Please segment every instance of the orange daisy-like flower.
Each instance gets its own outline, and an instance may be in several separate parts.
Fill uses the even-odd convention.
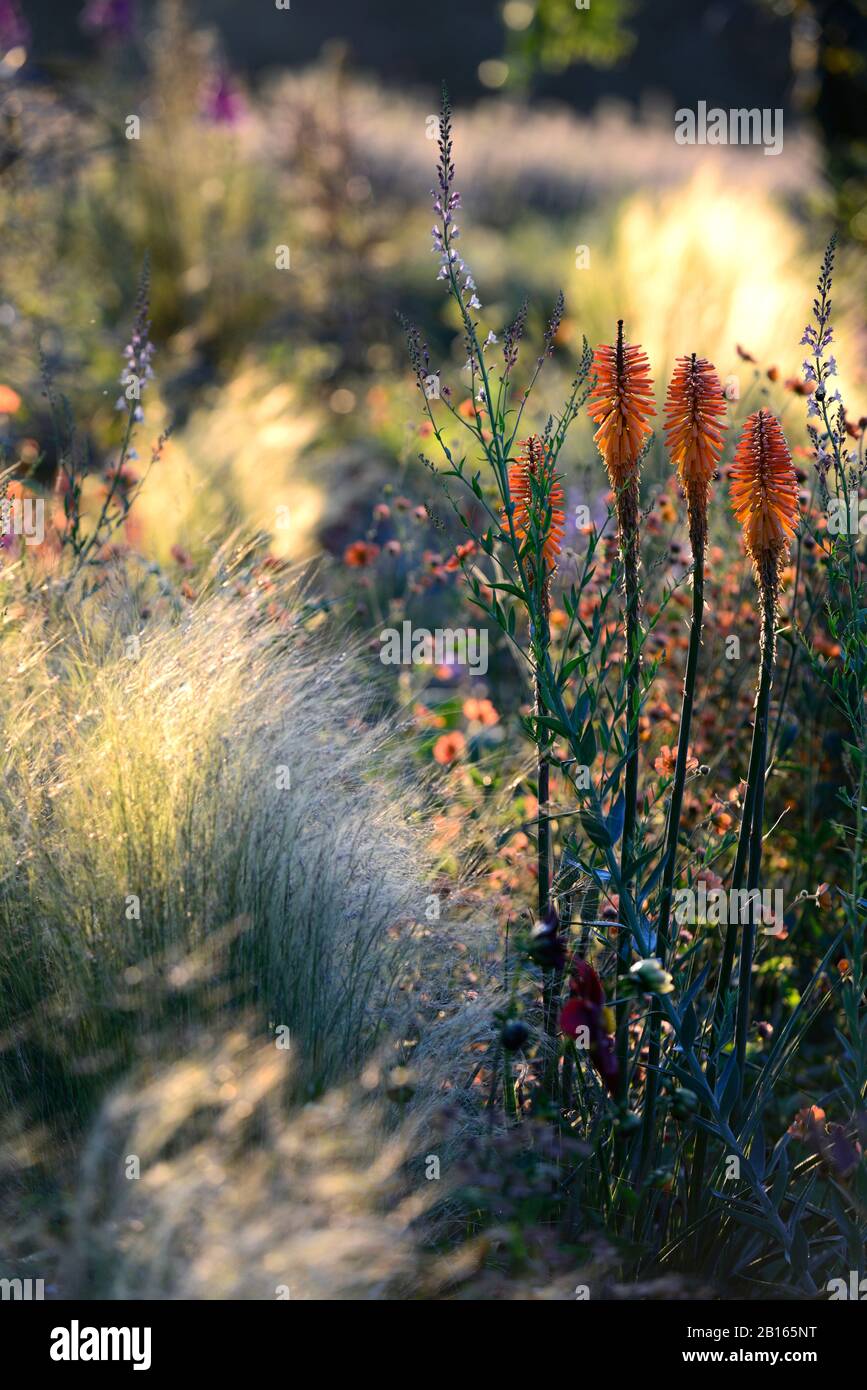
[[[715,369],[709,361],[694,354],[678,358],[668,390],[664,411],[666,444],[687,496],[699,489],[706,491],[719,464],[723,449],[723,422],[726,409],[722,387]]]
[[[636,468],[641,451],[652,431],[647,421],[655,414],[648,360],[641,347],[623,343],[622,321],[619,321],[616,346],[604,345],[597,347],[592,358],[596,381],[588,398],[588,412],[598,427],[594,439],[606,465],[612,486],[616,490],[621,488]]]
[[[785,437],[780,423],[770,411],[762,408],[750,416],[744,424],[730,475],[732,507],[736,517],[743,527],[745,547],[759,574],[770,564],[778,568],[797,528],[798,512],[798,483]]]
[[[12,388],[4,384],[0,384],[0,414],[16,414],[21,404],[21,398],[17,392]]]
[[[447,766],[453,763],[463,752],[466,746],[465,736],[459,731],[451,731],[440,736],[433,745],[433,756],[436,762],[443,766]]]
[[[514,504],[513,524],[516,537],[522,545],[529,539],[532,531],[541,538],[547,572],[553,573],[560,552],[565,529],[564,496],[562,486],[547,460],[545,444],[539,436],[533,435],[520,443],[521,452],[516,460],[510,465],[508,477],[510,498]],[[503,524],[509,526],[504,513]]]
[[[486,726],[495,725],[499,720],[499,714],[495,707],[490,699],[470,697],[464,701],[462,708],[463,716],[472,722],[480,722]]]
[[[345,548],[343,559],[347,566],[361,568],[373,563],[380,553],[380,547],[374,543],[358,539]]]
[[[796,1114],[787,1131],[789,1135],[804,1141],[816,1134],[820,1134],[826,1120],[826,1112],[820,1107],[814,1105],[802,1108]]]

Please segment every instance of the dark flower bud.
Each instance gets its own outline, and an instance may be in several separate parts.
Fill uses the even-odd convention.
[[[634,1112],[627,1110],[623,1110],[618,1116],[616,1122],[617,1127],[623,1134],[627,1134],[635,1132],[641,1127],[642,1122],[640,1116]]]
[[[559,919],[555,908],[550,904],[541,919],[534,925],[530,938],[529,953],[534,962],[544,969],[562,968],[565,963],[565,949],[559,934]]]
[[[502,1029],[500,1037],[503,1048],[509,1052],[515,1052],[525,1045],[530,1035],[529,1027],[521,1020],[515,1018],[507,1020]]]
[[[698,1096],[691,1090],[684,1088],[678,1088],[673,1094],[671,1102],[671,1111],[674,1118],[682,1121],[690,1119],[697,1109],[699,1103]]]

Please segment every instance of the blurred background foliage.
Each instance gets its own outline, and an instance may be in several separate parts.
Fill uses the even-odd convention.
[[[377,0],[360,15],[347,5],[240,14],[232,5],[161,0],[62,7],[34,1],[6,8],[22,22],[2,33],[0,279],[5,379],[23,400],[4,432],[7,450],[41,458],[50,478],[54,446],[39,389],[40,355],[77,403],[97,465],[112,446],[116,352],[145,251],[150,253],[158,379],[147,410],[150,427],[174,432],[141,514],[148,545],[165,561],[173,545],[200,554],[218,523],[268,531],[279,554],[301,556],[325,546],[339,557],[387,480],[406,476],[422,487],[398,311],[430,326],[432,352],[446,367],[461,368],[461,335],[430,269],[427,197],[434,151],[429,118],[443,76],[458,98],[459,167],[476,267],[486,280],[491,327],[513,315],[526,293],[542,312],[562,285],[568,309],[549,395],[556,400],[584,334],[598,342],[623,313],[662,378],[689,334],[725,375],[743,370],[738,343],[784,380],[798,370],[803,294],[830,225],[841,218],[847,233],[841,332],[863,342],[858,289],[864,247],[862,6],[735,0],[692,7],[688,24],[679,4],[607,1],[580,11],[560,0],[442,8],[429,26],[389,0]],[[785,148],[772,159],[756,148],[683,148],[672,140],[673,110],[697,100],[784,108]],[[131,114],[141,119],[140,139],[126,138]],[[277,270],[279,247],[288,248],[290,267]],[[858,372],[863,353],[852,351],[848,370]]]

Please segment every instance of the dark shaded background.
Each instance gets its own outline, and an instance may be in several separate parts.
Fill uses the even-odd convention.
[[[199,20],[219,27],[230,65],[252,75],[276,66],[305,66],[317,58],[326,43],[345,42],[351,63],[393,87],[437,87],[445,76],[457,100],[471,99],[483,92],[477,73],[479,62],[503,54],[504,36],[500,4],[487,0],[438,0],[437,6],[422,6],[406,0],[294,0],[289,11],[276,11],[271,0],[200,0],[189,7]],[[677,106],[705,99],[711,105],[789,106],[792,86],[789,58],[791,20],[752,0],[641,0],[631,24],[637,40],[633,53],[613,68],[600,70],[583,63],[562,74],[536,74],[533,92],[565,100],[578,110],[591,110],[602,97],[615,97],[637,105],[650,94],[662,92]],[[37,61],[87,51],[91,44],[80,32],[78,0],[25,0],[24,8],[34,30],[33,51]]]

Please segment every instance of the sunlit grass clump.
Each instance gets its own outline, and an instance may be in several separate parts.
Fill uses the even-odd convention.
[[[355,1064],[378,1036],[402,965],[401,921],[421,910],[424,855],[416,793],[408,791],[388,745],[388,731],[370,719],[353,656],[292,632],[256,627],[240,601],[215,599],[189,611],[180,623],[153,620],[140,637],[120,598],[96,620],[93,599],[42,643],[26,633],[2,683],[5,773],[0,804],[0,839],[5,867],[0,895],[0,1031],[5,1043],[0,1073],[6,1104],[28,1093],[33,1056],[41,1056],[45,1072],[34,1103],[45,1118],[81,1108],[85,1091],[140,1053],[159,1013],[183,1020],[192,971],[184,959],[221,933],[231,935],[232,990],[248,998],[274,1033],[283,1024],[304,1063],[298,1077],[309,1094]]]

